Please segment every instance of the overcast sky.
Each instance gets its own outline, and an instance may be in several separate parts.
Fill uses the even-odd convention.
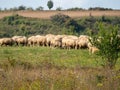
[[[120,0],[52,0],[54,3],[54,8],[52,9],[56,9],[58,7],[62,7],[62,9],[65,9],[75,7],[85,8],[86,9],[90,7],[103,7],[107,8],[120,9]],[[0,0],[0,8],[4,9],[5,8],[10,8],[17,7],[21,5],[23,5],[27,7],[31,7],[35,9],[36,8],[40,6],[44,7],[45,10],[48,10],[47,5],[48,0]]]

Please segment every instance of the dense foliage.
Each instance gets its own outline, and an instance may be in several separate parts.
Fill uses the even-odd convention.
[[[100,7],[93,7],[95,8],[91,7],[87,10],[96,10],[103,11],[110,10],[114,10],[112,8],[108,8]]]
[[[98,23],[101,22],[105,23],[107,25],[118,25],[119,29],[120,27],[120,17],[109,17],[105,16],[97,17],[92,17],[94,16],[80,18],[76,19],[72,19],[71,17],[64,15],[60,14],[58,15],[59,14],[52,16],[50,20],[36,19],[32,18],[28,18],[17,15],[8,16],[3,18],[4,19],[0,19],[0,37],[10,37],[16,35],[23,35],[28,36],[40,34],[44,34],[44,35],[49,33],[56,34],[72,34],[76,35],[85,34],[90,35],[97,34],[98,30]]]
[[[103,11],[114,10],[116,10],[111,8],[97,7],[91,7],[87,9],[79,7],[75,7],[66,9],[62,9],[62,7],[58,7],[55,9],[60,11],[61,10],[73,11],[77,11],[84,10],[82,11],[87,10],[92,10]],[[27,10],[42,10],[40,9],[44,10],[44,7],[43,6],[39,6],[35,8],[31,7],[28,7],[26,6],[21,5],[17,7],[12,7],[8,9],[9,8],[3,8],[5,9],[1,8],[0,7],[0,11],[14,11]],[[54,3],[50,1],[51,2],[47,1],[49,2],[49,6],[52,7],[53,7]],[[48,6],[48,2],[47,5]],[[49,8],[50,7],[48,7],[48,8]]]
[[[111,26],[105,27],[105,25],[104,25],[101,23],[100,22],[99,28],[98,35],[94,36],[93,41],[92,40],[93,45],[97,47],[99,50],[98,56],[99,54],[102,58],[103,63],[104,61],[104,66],[108,68],[113,68],[115,65],[119,56],[120,48],[120,37],[118,35],[118,27],[116,26]]]
[[[53,1],[49,0],[47,3],[47,5],[49,9],[53,8]]]

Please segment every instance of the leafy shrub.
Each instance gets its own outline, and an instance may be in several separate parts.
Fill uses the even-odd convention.
[[[69,19],[71,18],[67,15],[59,14],[55,14],[57,15],[51,16],[51,21],[55,24],[60,25],[64,25],[65,22]]]
[[[94,46],[95,45],[99,50],[99,54],[98,55],[102,57],[104,66],[111,69],[114,67],[115,67],[116,63],[118,59],[120,50],[120,45],[119,47],[120,43],[120,37],[118,35],[118,27],[116,26],[108,26],[108,27],[100,23],[99,28],[98,35],[94,37],[92,42]]]

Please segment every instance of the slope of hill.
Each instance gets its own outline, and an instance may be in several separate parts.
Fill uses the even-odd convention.
[[[5,14],[5,12],[3,12],[3,16],[6,16],[6,17],[0,19],[0,37],[10,37],[16,35],[23,35],[28,36],[40,34],[46,34],[50,33],[55,34],[72,34],[76,35],[85,34],[92,34],[97,33],[98,27],[99,22],[102,22],[107,24],[108,25],[112,24],[113,25],[118,25],[120,28],[120,17],[116,16],[104,16],[94,17],[92,16],[80,18],[74,19],[73,20],[70,16],[70,19],[65,19],[67,20],[61,23],[63,24],[57,24],[52,21],[50,17],[50,19],[48,19],[32,18],[24,17],[14,13],[14,15],[11,13],[12,16],[7,16],[11,12],[7,12],[8,14]],[[47,13],[46,17],[48,15]],[[31,14],[26,14],[29,15]],[[1,13],[0,15],[2,15]]]

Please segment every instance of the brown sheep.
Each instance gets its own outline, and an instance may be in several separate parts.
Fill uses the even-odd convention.
[[[92,54],[99,51],[99,49],[93,46],[89,47],[89,53],[93,53]]]

